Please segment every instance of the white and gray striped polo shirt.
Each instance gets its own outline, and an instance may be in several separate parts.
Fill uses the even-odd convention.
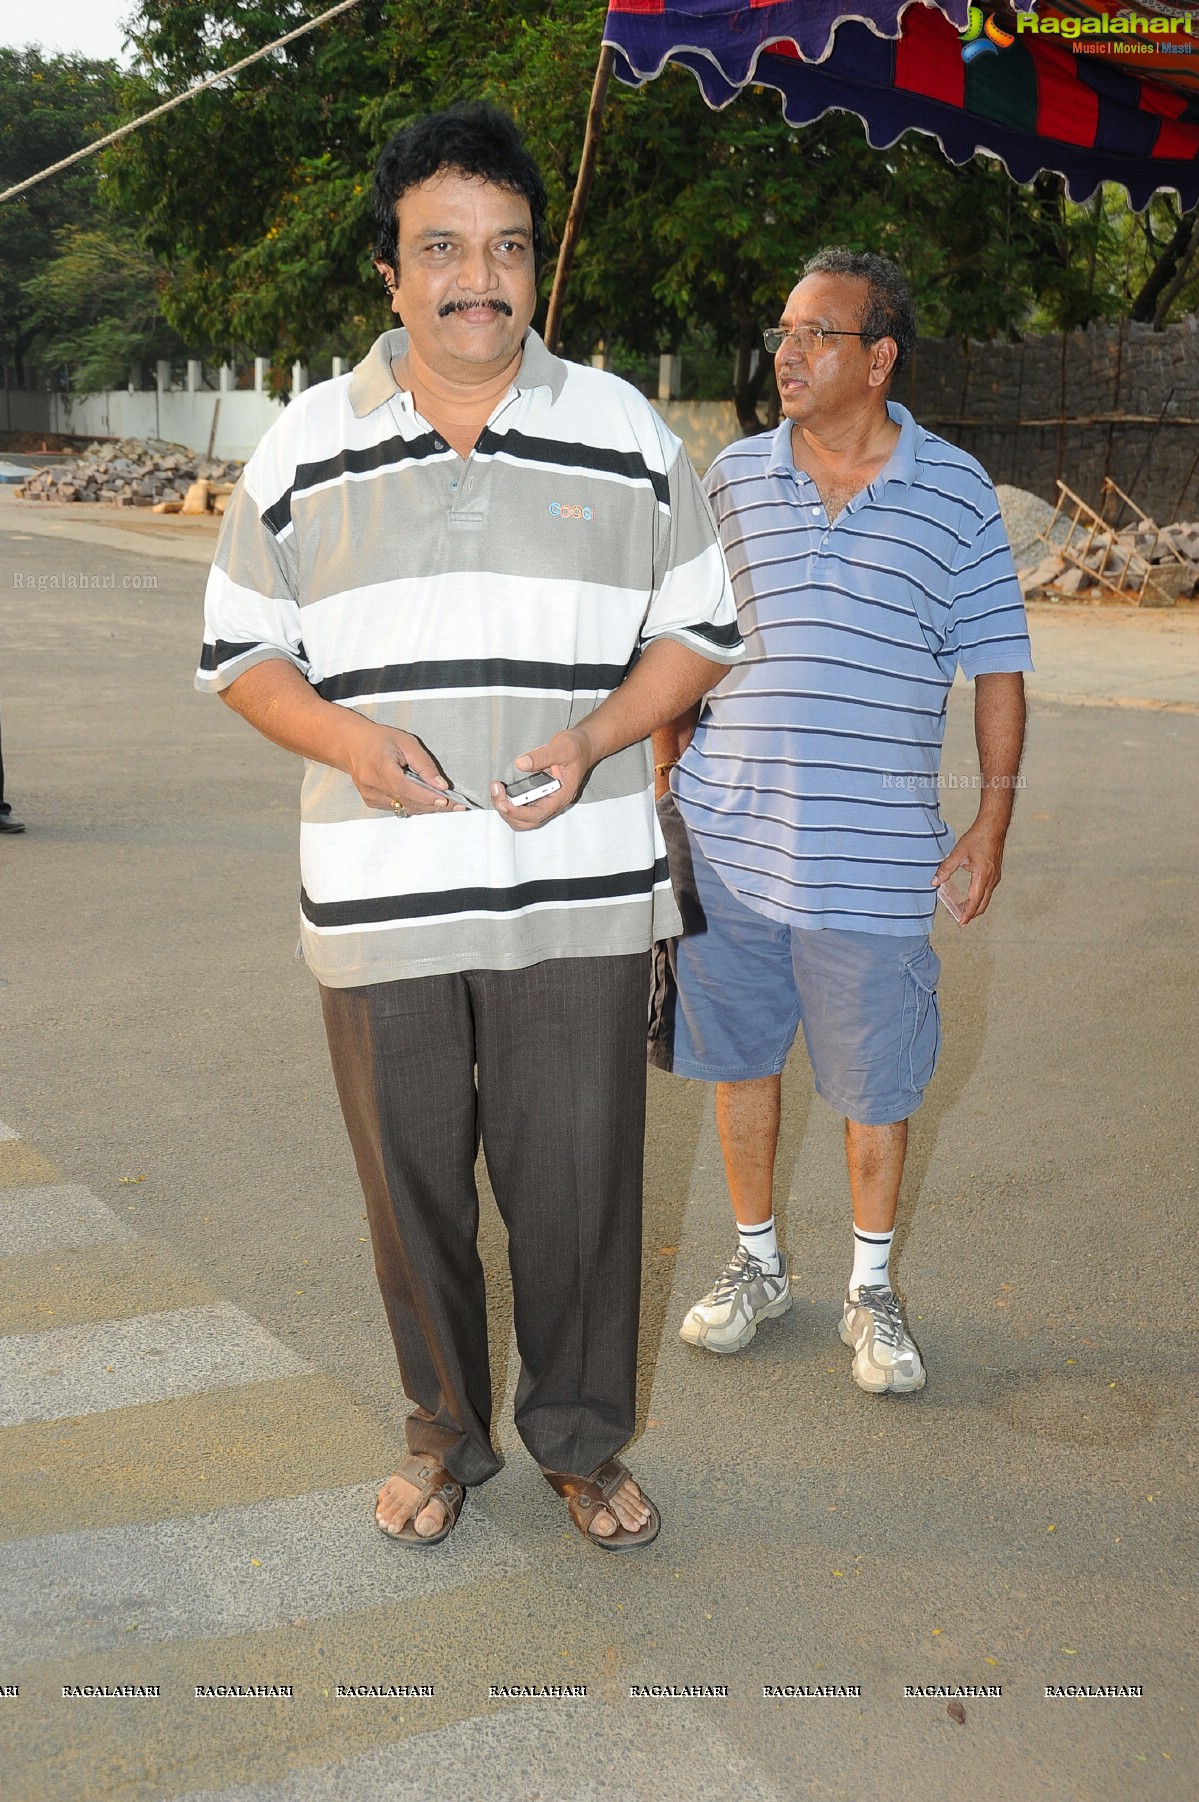
[[[815,482],[794,466],[790,423],[722,450],[705,478],[732,576],[747,657],[713,690],[673,781],[680,812],[725,882],[747,905],[783,924],[903,936],[927,930],[936,905],[930,877],[954,840],[939,808],[939,772],[949,690],[959,663],[966,676],[1032,669],[1023,602],[992,484],[973,457],[921,428],[902,405],[888,403],[901,435],[884,469],[830,525]]]
[[[305,958],[321,983],[342,987],[470,968],[518,968],[547,958],[635,953],[678,925],[654,809],[648,740],[597,765],[576,805],[538,831],[515,834],[487,804],[489,781],[514,777],[514,758],[587,715],[622,679],[642,646],[669,637],[722,664],[743,654],[728,577],[705,499],[682,447],[639,393],[615,377],[554,358],[530,331],[519,374],[465,462],[423,420],[391,371],[408,346],[405,331],[386,332],[350,376],[318,385],[297,398],[259,444],[230,503],[207,587],[205,642],[196,686],[216,693],[261,660],[287,657],[325,699],[419,736],[454,785],[484,803],[480,811],[399,819],[366,807],[346,774],[307,762],[301,796],[301,931]]]

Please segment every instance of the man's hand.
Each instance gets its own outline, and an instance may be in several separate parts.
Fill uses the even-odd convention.
[[[937,888],[959,869],[966,868],[970,876],[969,891],[963,902],[959,924],[963,926],[985,911],[1001,878],[1003,850],[1005,831],[989,827],[978,820],[959,838],[954,848],[940,864],[932,879],[932,885]]]
[[[434,796],[402,774],[406,766],[438,790],[448,786],[431,754],[414,735],[370,721],[354,710],[331,703],[318,696],[295,666],[283,658],[270,658],[252,667],[222,692],[222,700],[271,741],[288,750],[349,774],[366,805],[386,811],[396,800],[408,815],[464,810],[459,804]]]
[[[391,809],[393,800],[398,800],[406,813],[411,816],[433,812],[466,811],[460,804],[431,794],[404,774],[406,767],[435,788],[442,789],[448,786],[431,755],[416,737],[399,730],[363,721],[370,729],[370,736],[359,734],[351,748],[348,772],[364,802],[372,808]]]
[[[701,702],[697,701],[681,715],[657,728],[653,734],[654,792],[656,801],[670,791],[670,774],[692,741],[701,710]]]
[[[545,745],[516,757],[514,766],[523,774],[547,772],[557,778],[561,787],[551,795],[523,806],[513,806],[502,782],[491,783],[491,797],[496,811],[516,831],[530,830],[541,826],[573,804],[590,770],[598,759],[585,728],[581,725],[559,733]]]
[[[686,714],[727,668],[669,639],[657,639],[645,649],[617,688],[577,725],[555,736],[549,743],[514,759],[521,773],[548,771],[559,779],[563,787],[543,801],[513,809],[501,784],[492,783],[491,794],[497,812],[516,830],[527,830],[544,824],[573,804],[590,770],[603,759],[651,735],[657,728]]]
[[[981,673],[975,680],[975,731],[982,789],[977,818],[940,865],[930,881],[937,888],[959,869],[967,868],[971,879],[959,922],[962,926],[985,911],[1001,877],[1004,843],[1012,815],[1023,744],[1025,717],[1023,675],[1016,672]]]

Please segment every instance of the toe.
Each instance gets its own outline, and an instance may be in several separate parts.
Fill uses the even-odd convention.
[[[618,1521],[613,1512],[606,1507],[599,1510],[593,1518],[588,1530],[592,1534],[598,1537],[605,1538],[611,1537],[618,1529]]]
[[[397,1476],[390,1479],[378,1493],[376,1509],[376,1522],[383,1530],[397,1535],[411,1518],[414,1506],[419,1499],[419,1492],[402,1478]]]
[[[434,1499],[422,1510],[415,1520],[414,1529],[419,1537],[428,1538],[440,1532],[447,1518],[447,1511],[441,1501]]]
[[[625,1480],[611,1498],[608,1505],[598,1510],[588,1530],[598,1537],[609,1538],[620,1528],[633,1533],[640,1531],[652,1518],[651,1511],[635,1482],[630,1478]]]
[[[635,1482],[629,1477],[621,1486],[612,1499],[612,1506],[622,1526],[633,1532],[640,1530],[651,1518],[650,1510]]]

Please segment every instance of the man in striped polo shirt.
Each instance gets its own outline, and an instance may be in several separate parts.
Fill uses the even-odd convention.
[[[1031,664],[1023,604],[991,482],[973,458],[923,430],[887,391],[916,345],[915,309],[896,266],[878,255],[829,250],[812,257],[765,344],[774,357],[784,417],[777,431],[734,444],[715,460],[706,482],[733,579],[747,658],[696,708],[655,737],[657,769],[674,780],[660,807],[685,934],[663,950],[650,1054],[661,1067],[716,1082],[717,1120],[740,1243],[713,1287],[685,1317],[681,1337],[715,1352],[736,1352],[791,1305],[789,1274],[774,1231],[773,1188],[783,1064],[801,1023],[818,1092],[843,1115],[855,1248],[841,1324],[858,1386],[875,1393],[919,1390],[926,1372],[891,1285],[889,1263],[910,1115],[921,1102],[939,1053],[938,964],[929,936],[938,890],[959,869],[969,874],[960,923],[984,912],[998,883],[1024,735],[1023,673]],[[939,769],[949,691],[957,666],[975,683],[975,727],[981,774],[978,816],[956,844],[939,811]]]
[[[728,578],[707,506],[683,450],[638,392],[610,376],[556,359],[531,330],[545,203],[543,184],[510,119],[474,106],[416,122],[386,146],[376,170],[377,265],[405,329],[386,332],[352,374],[299,395],[255,451],[229,509],[209,583],[200,686],[217,692],[263,734],[306,759],[301,801],[301,931],[304,956],[319,982],[335,1077],[368,1208],[377,1272],[412,1412],[405,1427],[410,1454],[378,1495],[375,1521],[397,1541],[429,1547],[453,1529],[467,1487],[494,1475],[487,1323],[474,1170],[480,1136],[508,1235],[521,1374],[514,1409],[520,1435],[593,1543],[619,1550],[652,1540],[659,1517],[615,1455],[634,1430],[648,953],[653,938],[678,926],[654,810],[649,732],[693,702],[742,650]],[[519,806],[507,787],[533,775],[552,791]]]

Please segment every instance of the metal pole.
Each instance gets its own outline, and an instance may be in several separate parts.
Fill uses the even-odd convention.
[[[551,352],[557,352],[568,281],[581,228],[597,155],[600,127],[614,56],[612,47],[603,45],[598,59],[589,106],[582,152],[573,196],[564,231],[546,316],[544,339]]]

